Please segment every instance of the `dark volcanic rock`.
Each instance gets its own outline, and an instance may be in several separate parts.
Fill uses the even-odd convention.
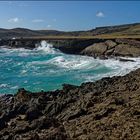
[[[135,60],[122,58],[119,58],[119,61],[126,62],[135,62]]]
[[[139,48],[140,46],[140,41],[132,39],[119,39],[121,38],[115,40],[115,41],[120,44],[127,44],[131,46],[134,46]]]
[[[85,39],[86,40],[82,39],[84,40],[72,39],[74,40],[68,40],[54,41],[50,41],[50,43],[52,43],[54,47],[54,48],[58,49],[63,52],[65,53],[72,54],[79,54],[82,50],[91,45],[94,43],[98,43],[103,41],[103,39],[87,39],[89,40]]]
[[[87,139],[91,140],[102,139],[133,139],[137,140],[140,136],[140,125],[139,127],[140,119],[140,69],[135,71],[122,77],[121,76],[110,78],[104,78],[96,82],[90,82],[81,84],[81,86],[76,86],[64,84],[62,90],[58,90],[51,92],[44,92],[32,93],[24,89],[20,89],[17,94],[13,95],[5,95],[0,97],[0,139],[11,139],[20,140],[27,139],[52,140],[50,139],[59,140],[74,140],[83,140]]]
[[[36,40],[24,40],[20,39],[22,40],[10,40],[8,44],[8,46],[10,46],[12,48],[19,48],[32,49],[36,48],[36,44],[40,42]]]
[[[140,41],[132,39],[82,39],[78,40],[78,39],[65,40],[61,39],[63,40],[48,40],[49,43],[53,44],[53,47],[60,50],[61,51],[68,54],[78,54],[92,56],[96,58],[96,57],[100,57],[101,59],[105,59],[109,57],[123,56],[136,57],[140,56]],[[41,39],[29,39],[17,38],[19,39],[4,40],[0,40],[0,46],[6,45],[7,46],[11,48],[18,48],[33,49],[40,45]]]

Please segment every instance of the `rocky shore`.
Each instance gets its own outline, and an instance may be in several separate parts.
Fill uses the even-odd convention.
[[[98,81],[94,82],[83,83],[79,86],[70,85],[64,84],[62,90],[58,90],[50,92],[41,91],[37,93],[33,93],[24,89],[19,89],[15,95],[2,95],[0,98],[0,139],[3,140],[100,140],[117,139],[121,140],[128,139],[133,139],[137,140],[140,139],[140,83],[140,69],[139,69],[124,76],[117,76],[110,78],[104,78]]]
[[[140,40],[136,39],[124,39],[119,38],[117,39],[85,39],[81,40],[76,39],[66,40],[45,40],[49,43],[53,44],[53,47],[60,50],[61,51],[68,54],[74,54],[91,56],[95,58],[100,57],[98,58],[105,59],[112,57],[136,57],[140,56]],[[8,40],[1,40],[0,42],[0,46],[4,46],[4,45],[11,48],[20,48],[33,49],[40,45],[41,40],[36,39],[38,40],[27,39],[29,40],[24,39],[20,38],[22,39]]]
[[[110,78],[104,78],[95,82],[84,83],[79,86],[64,84],[62,90],[50,91],[49,92],[41,91],[37,93],[34,93],[23,88],[18,90],[18,91],[15,95],[9,94],[0,96],[0,140],[126,140],[124,139],[136,140],[140,139],[140,68],[124,76],[117,76]],[[63,52],[69,54],[87,55],[96,58],[106,59],[111,57],[140,57],[140,38],[128,38],[128,36],[139,35],[140,35],[139,30],[140,24],[131,24],[129,25],[102,27],[87,31],[71,32],[63,32],[51,30],[37,30],[39,31],[19,28],[9,30],[5,29],[0,29],[0,46],[5,46],[9,48],[18,48],[33,49],[40,45],[41,39],[33,39],[30,37],[59,36],[75,36],[73,37],[82,36],[93,36],[104,35],[112,37],[115,33],[120,38],[108,38],[104,39],[99,38],[85,39],[80,40],[76,39],[67,40],[63,39],[47,40],[47,42],[53,44],[54,48],[58,49]],[[121,58],[120,61],[132,61],[134,60],[123,59]],[[126,38],[122,38],[121,36],[127,36]],[[30,39],[24,39],[26,37]]]
[[[59,49],[63,52],[65,53],[76,54],[86,55],[94,57],[98,57],[103,59],[111,57],[136,57],[140,56],[140,41],[139,41],[135,39],[95,39],[93,40],[87,40],[82,42],[82,41],[78,43],[76,42],[70,42],[69,44],[65,44],[61,43],[61,45],[54,44],[54,47]]]

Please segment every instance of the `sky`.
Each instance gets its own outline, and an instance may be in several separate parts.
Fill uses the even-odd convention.
[[[116,25],[123,24],[136,23],[140,22],[140,1],[0,1],[0,28],[8,28],[8,29],[20,27],[23,28],[27,28],[36,30],[41,29],[50,29],[66,31],[83,30],[94,29],[92,28],[103,26]]]

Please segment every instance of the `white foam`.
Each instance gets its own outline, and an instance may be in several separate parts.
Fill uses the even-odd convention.
[[[47,43],[47,41],[43,41],[45,40],[41,41],[40,45],[34,50],[41,51],[45,52],[49,54],[54,54],[56,52],[55,49],[54,49],[52,44]]]
[[[115,70],[119,73],[116,74],[124,74],[130,72],[132,70],[137,69],[135,68],[140,68],[140,58],[134,58],[132,59],[136,61],[134,62],[129,61],[127,62],[122,62],[118,60],[114,59],[110,59],[104,60],[96,59],[89,57],[85,56],[65,55],[64,54],[60,56],[57,56],[49,60],[45,61],[37,61],[31,62],[32,64],[45,65],[51,64],[61,68],[72,69],[94,69],[100,69],[100,67],[105,67],[111,69],[112,71]],[[130,59],[129,57],[128,59]]]
[[[109,62],[110,63],[106,63],[106,66],[108,66],[112,68],[112,69],[116,69],[117,71],[117,75],[123,75],[130,72],[130,71],[134,70],[138,68],[140,68],[140,58],[134,58],[132,59],[136,61],[134,62],[129,61],[125,62],[122,62],[118,60],[114,60],[113,63]],[[129,60],[132,58],[128,58]]]
[[[27,73],[27,69],[26,71],[25,69],[21,71],[21,74],[23,74]]]
[[[48,64],[48,61],[31,61],[33,62],[28,62],[27,66],[28,64],[28,66],[37,65],[44,65]]]
[[[12,86],[11,89],[18,89],[20,87],[16,86]]]
[[[0,52],[2,52],[1,55],[6,56],[16,56],[26,57],[31,54],[29,53],[32,53],[32,50],[27,49],[23,48],[14,48],[10,49],[12,48],[8,48],[2,47],[4,48],[0,48]]]
[[[7,88],[8,86],[8,84],[0,84],[0,88]]]
[[[19,73],[15,76],[21,78],[25,76],[29,77],[33,77],[40,76],[47,77],[51,76],[55,77],[60,76],[60,77],[67,74],[73,75],[73,77],[67,77],[75,80],[75,78],[82,82],[89,81],[94,81],[100,79],[104,77],[110,77],[120,75],[124,75],[135,69],[140,68],[140,57],[138,58],[126,58],[124,59],[134,60],[135,62],[128,61],[126,62],[121,61],[114,59],[109,59],[105,60],[95,59],[91,57],[86,56],[74,55],[69,55],[57,52],[53,47],[52,45],[47,43],[46,41],[42,41],[40,46],[39,47],[33,50],[19,49],[8,49],[4,48],[0,49],[0,52],[4,52],[5,53],[0,53],[0,55],[4,56],[8,56],[8,58],[9,59],[1,59],[0,61],[3,67],[7,66],[7,64],[12,64],[7,68],[13,70],[14,70],[14,67],[19,69]],[[10,84],[0,84],[0,88],[5,88],[14,87],[14,85],[10,87]],[[29,59],[19,59],[18,60],[19,56],[24,57],[29,56]],[[28,83],[28,81],[23,81],[23,83]],[[16,56],[14,60],[13,55]],[[48,57],[46,57],[46,54],[47,54]],[[45,56],[42,57],[42,55],[45,55]],[[10,55],[11,58],[9,58]]]
[[[32,51],[24,48],[11,48],[3,47],[1,48],[0,49],[2,51],[8,52],[6,51],[11,52],[24,52],[27,51],[25,52],[29,51],[27,52]]]
[[[89,81],[93,81],[98,80],[104,77],[122,76],[132,71],[138,69],[136,68],[140,68],[140,58],[126,58],[129,60],[133,60],[136,62],[132,62],[130,61],[124,62],[114,59],[102,60],[98,60],[101,64],[101,65],[106,67],[110,69],[111,71],[106,73],[102,73],[96,74],[92,76],[91,75],[89,76],[83,75],[83,78],[84,76],[86,82]]]
[[[62,68],[71,69],[81,69],[85,68],[86,69],[90,68],[91,64],[90,66],[91,63],[93,68],[94,64],[92,62],[93,58],[85,57],[80,56],[76,55],[78,56],[70,55],[61,55],[63,56],[58,56],[48,61],[48,63],[55,65],[58,67]]]

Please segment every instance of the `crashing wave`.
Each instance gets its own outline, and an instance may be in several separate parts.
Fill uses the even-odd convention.
[[[48,41],[43,40],[43,42],[42,40],[38,46],[37,44],[37,48],[35,50],[39,51],[43,51],[49,54],[53,54],[57,52],[56,51],[54,47],[53,49],[53,45],[49,43],[46,42]]]
[[[109,59],[105,60],[95,59],[91,57],[78,55],[70,55],[62,53],[58,51],[50,44],[45,41],[41,41],[37,48],[32,50],[23,49],[21,48],[17,49],[13,49],[1,48],[0,51],[0,68],[1,66],[0,75],[0,93],[15,93],[18,88],[22,87],[36,91],[43,89],[46,90],[52,90],[62,87],[60,86],[64,83],[76,84],[78,85],[83,82],[94,81],[102,78],[107,76],[123,75],[127,73],[140,67],[140,58],[130,58],[135,62],[127,61],[123,62],[115,59]],[[8,85],[4,84],[8,82]]]

